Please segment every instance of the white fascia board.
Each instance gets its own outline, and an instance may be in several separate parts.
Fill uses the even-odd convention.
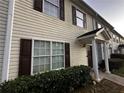
[[[104,28],[101,29],[101,30],[96,33],[96,36],[100,34],[100,33],[104,31]]]
[[[96,35],[97,34],[91,34],[93,35],[89,35],[78,38],[79,39],[84,39],[92,37],[94,38]]]

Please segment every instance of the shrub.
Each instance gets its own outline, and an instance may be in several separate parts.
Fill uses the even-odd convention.
[[[124,54],[111,54],[111,58],[117,58],[124,59]]]
[[[111,72],[113,70],[117,70],[123,66],[124,60],[116,58],[113,58],[109,60],[109,65]]]
[[[47,72],[42,74],[38,74],[33,76],[23,76],[7,82],[2,83],[0,86],[0,93],[68,93],[79,87],[85,87],[91,84],[92,84],[92,80],[90,74],[90,68],[81,65],[81,66],[70,67],[70,68],[59,70]]]

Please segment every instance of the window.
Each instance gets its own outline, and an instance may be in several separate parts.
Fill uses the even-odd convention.
[[[102,28],[102,26],[96,19],[94,25],[95,23],[95,29]],[[105,29],[107,30],[106,26]]]
[[[97,28],[101,28],[102,27],[100,23],[97,23]]]
[[[59,0],[44,0],[44,5],[43,3],[44,7],[44,13],[45,13],[51,16],[58,17],[59,19],[60,15],[60,9]]]
[[[82,27],[86,27],[86,15],[78,10],[76,10],[76,20],[77,26]]]
[[[33,74],[42,72],[51,71],[49,70],[64,68],[64,43],[56,42],[44,41],[40,41],[36,40],[34,41],[33,56]]]
[[[52,45],[52,69],[56,69],[59,68],[64,67],[64,44],[63,43],[53,42]]]
[[[64,0],[33,0],[34,2],[34,8],[33,6],[34,10],[41,12],[43,12],[51,16],[53,16],[59,18],[59,19],[64,21],[65,19],[65,11],[64,7],[65,9],[64,5],[64,3],[65,5]]]
[[[113,39],[114,43],[116,40],[115,39],[115,35],[113,33]]]

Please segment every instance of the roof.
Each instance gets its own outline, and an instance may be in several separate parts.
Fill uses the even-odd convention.
[[[112,29],[114,29],[114,27],[108,22],[99,14],[92,8],[86,3],[82,0],[70,0],[79,6],[80,7],[84,9],[84,11],[85,11],[90,14],[96,19],[99,21],[102,20],[102,24]]]
[[[115,30],[112,30],[113,33],[117,35],[123,39],[124,39],[124,37]]]
[[[103,28],[101,28],[91,31],[88,32],[82,35],[81,35],[78,37],[76,38],[81,38],[81,37],[90,35],[95,34],[101,30]]]

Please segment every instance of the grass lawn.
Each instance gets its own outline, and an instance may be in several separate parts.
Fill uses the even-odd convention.
[[[98,83],[94,86],[92,88],[84,89],[80,89],[73,93],[124,93],[124,87],[114,83],[108,80],[105,79],[103,80],[99,83]]]

